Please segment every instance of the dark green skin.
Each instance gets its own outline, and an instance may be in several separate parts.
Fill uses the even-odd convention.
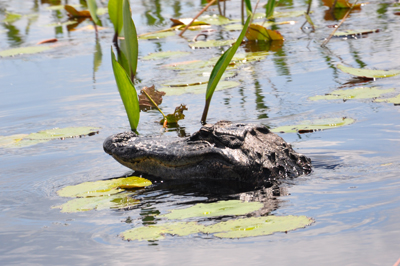
[[[299,154],[292,149],[291,145],[287,143],[279,136],[271,132],[265,126],[248,124],[233,124],[227,121],[220,121],[213,125],[209,124],[204,125],[201,129],[190,136],[185,138],[158,136],[138,136],[133,132],[125,132],[110,136],[104,142],[104,150],[123,165],[136,171],[165,179],[188,180],[198,179],[229,180],[259,184],[270,181],[294,177],[311,172],[311,160],[303,155]]]

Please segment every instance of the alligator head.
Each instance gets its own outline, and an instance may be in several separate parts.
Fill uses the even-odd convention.
[[[199,179],[230,180],[250,182],[258,184],[267,181],[297,176],[311,172],[311,160],[303,155],[299,154],[292,149],[291,145],[287,143],[279,136],[271,132],[265,126],[248,124],[236,124],[226,121],[220,121],[213,125],[207,124],[189,137],[183,138],[159,136],[138,136],[133,132],[125,132],[110,136],[104,141],[104,150],[122,164],[136,171],[148,174],[165,179],[177,179],[182,180]]]

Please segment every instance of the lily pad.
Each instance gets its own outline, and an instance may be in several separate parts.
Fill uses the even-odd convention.
[[[326,119],[320,119],[312,121],[307,120],[298,125],[294,125],[284,126],[278,127],[271,130],[272,132],[281,133],[308,133],[320,130],[324,130],[329,129],[340,127],[351,124],[355,122],[355,120],[351,118],[330,118]]]
[[[285,232],[305,227],[313,223],[313,219],[303,216],[293,216],[275,216],[257,217],[238,219],[218,223],[213,225],[207,226],[202,225],[195,222],[188,222],[168,223],[160,225],[152,225],[131,229],[124,232],[120,235],[126,240],[159,240],[164,239],[166,234],[182,236],[201,233],[210,234],[214,233],[214,236],[225,238],[236,238],[251,237],[265,235],[269,235],[278,232]]]
[[[126,240],[157,240],[164,239],[166,234],[184,236],[192,234],[203,232],[205,227],[194,222],[180,222],[178,223],[170,223],[159,225],[152,225],[131,229],[122,233],[121,236]]]
[[[283,21],[281,22],[264,22],[266,23],[260,22],[253,22],[253,24],[260,25],[266,28],[276,25],[290,24],[293,25],[297,22],[295,21]],[[230,31],[242,30],[243,29],[243,25],[241,24],[231,24],[224,26],[224,29]]]
[[[341,37],[352,36],[362,35],[379,32],[379,29],[372,30],[368,30],[362,29],[364,30],[351,30],[339,31],[335,32],[333,36],[337,37]]]
[[[337,68],[346,73],[356,76],[366,78],[383,78],[395,76],[400,74],[400,70],[376,70],[364,69],[360,69],[349,67],[342,65],[338,64],[340,65],[337,65]]]
[[[30,47],[22,47],[16,48],[0,51],[0,57],[7,57],[25,54],[34,54],[49,50],[53,48],[50,46],[32,46]]]
[[[223,16],[214,14],[215,15],[204,15],[199,18],[200,20],[212,25],[223,25],[231,23],[236,21],[234,21],[229,19]]]
[[[139,39],[143,40],[158,39],[164,38],[172,36],[175,36],[175,32],[171,31],[165,31],[167,32],[163,32],[148,34],[144,35],[139,37]]]
[[[238,219],[222,222],[206,227],[206,233],[215,233],[214,236],[225,238],[236,238],[251,237],[265,235],[269,235],[278,232],[285,232],[305,227],[313,223],[313,219],[309,218],[305,216],[294,216],[291,215],[287,216],[277,216],[257,217]]]
[[[374,98],[378,97],[383,94],[394,91],[395,89],[393,88],[389,89],[381,90],[376,87],[357,87],[353,89],[343,90],[335,90],[328,94],[324,95],[319,95],[311,97],[308,99],[315,101],[325,99],[325,100],[338,99],[348,100],[349,99],[363,99]]]
[[[53,6],[49,6],[45,8],[48,10],[54,11],[57,10],[64,10],[64,5],[55,5]],[[74,5],[69,5],[75,8],[79,8],[82,6],[78,4]]]
[[[192,49],[207,48],[215,47],[230,46],[234,43],[235,43],[236,40],[210,40],[206,41],[199,41],[192,43],[189,44],[189,45]]]
[[[256,24],[250,24],[245,36],[250,41],[255,41],[253,40],[260,41],[273,41],[278,40],[280,41],[284,40],[283,36],[277,31],[267,29],[264,27],[260,25]]]
[[[173,23],[173,25],[171,26],[183,25],[185,26],[189,24],[193,19],[191,18],[184,18],[178,19],[170,18],[170,19]],[[191,26],[208,25],[210,25],[207,23],[199,20],[195,20],[191,25]]]
[[[52,207],[54,208],[60,208],[61,212],[68,213],[81,212],[88,211],[96,209],[96,210],[109,209],[117,209],[128,208],[137,205],[140,201],[140,200],[132,198],[133,193],[122,193],[114,195],[98,197],[78,198],[69,201],[59,206]]]
[[[143,57],[142,60],[155,60],[169,58],[173,58],[185,56],[190,54],[190,52],[176,51],[166,51],[164,52],[160,52],[152,53],[148,55]]]
[[[58,139],[69,138],[78,137],[86,135],[91,135],[96,133],[100,128],[90,127],[69,127],[65,128],[58,128],[47,130],[40,131],[36,133],[32,133],[25,137],[25,139],[29,139],[33,140],[38,139],[45,140]]]
[[[398,104],[400,104],[400,94],[392,98],[380,99],[376,99],[375,102],[382,102],[393,103],[397,105]]]
[[[243,202],[239,200],[230,200],[228,201],[221,201],[214,203],[210,203],[206,204],[200,203],[188,208],[182,209],[177,209],[173,210],[168,214],[162,215],[159,217],[164,217],[170,219],[185,219],[195,217],[210,217],[223,216],[230,215],[228,216],[237,215],[244,215],[258,210],[262,208],[263,204],[259,202]]]
[[[49,27],[55,27],[64,26],[73,25],[79,23],[78,21],[74,20],[68,20],[64,22],[60,22],[48,24],[44,25],[44,26]]]
[[[199,85],[196,85],[192,86],[175,88],[169,87],[164,87],[159,89],[160,91],[164,91],[168,96],[175,95],[180,95],[189,93],[194,94],[203,94],[206,92],[207,88],[207,84],[203,84]],[[240,83],[233,81],[220,81],[216,89],[216,91],[228,89],[240,86]]]
[[[7,23],[11,23],[16,21],[20,19],[22,16],[21,14],[13,13],[6,12],[5,19],[1,22]]]
[[[163,86],[172,87],[183,87],[194,86],[208,83],[210,75],[211,75],[212,68],[210,68],[204,67],[206,68],[202,68],[194,69],[190,71],[184,71],[178,72],[179,76],[172,81],[168,81],[162,84]],[[223,74],[222,79],[229,78],[230,78],[236,75],[236,72],[232,71],[227,71]],[[238,59],[237,63],[241,62]]]
[[[65,187],[57,191],[57,194],[62,197],[92,197],[107,196],[119,193],[127,189],[142,188],[151,185],[151,181],[147,180],[147,179],[135,176],[129,176],[131,177],[113,179],[109,180],[104,180],[92,182],[85,182],[77,185]]]

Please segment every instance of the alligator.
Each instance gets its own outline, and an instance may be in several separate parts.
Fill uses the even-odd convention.
[[[311,160],[305,156],[294,151],[290,144],[286,143],[281,137],[271,132],[267,127],[260,125],[237,123],[226,121],[221,121],[214,124],[205,124],[199,130],[188,137],[181,138],[177,137],[155,136],[139,136],[133,132],[124,132],[110,136],[103,142],[104,151],[109,154],[121,164],[138,172],[168,180],[197,180],[201,179],[249,182],[256,185],[277,180],[296,177],[311,172]]]

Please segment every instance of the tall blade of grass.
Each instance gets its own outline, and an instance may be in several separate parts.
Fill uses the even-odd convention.
[[[87,0],[87,2],[90,13],[92,19],[96,25],[100,25],[101,27],[101,22],[97,15],[97,7],[96,0]]]
[[[137,93],[135,88],[132,82],[127,74],[123,68],[116,60],[114,53],[111,48],[112,65],[114,74],[119,92],[125,108],[129,121],[132,130],[136,132],[139,121],[140,115],[140,111]]]
[[[251,20],[251,16],[248,16],[247,20],[244,26],[240,35],[234,45],[227,50],[219,59],[215,65],[211,73],[207,87],[206,96],[206,103],[201,120],[202,123],[205,123],[206,121],[208,111],[212,96],[220,80],[231,60],[242,42],[247,30]]]
[[[131,15],[129,0],[123,0],[123,28],[125,40],[126,47],[123,51],[129,63],[129,75],[132,82],[136,73],[138,56],[138,41],[136,29],[133,21]]]
[[[273,15],[275,6],[276,5],[276,1],[274,0],[268,0],[268,1],[266,5],[266,19],[270,18]]]
[[[247,14],[247,16],[250,16],[252,13],[252,8],[251,1],[249,0],[244,0],[246,8]]]
[[[123,7],[123,0],[109,0],[108,5],[108,10],[110,19],[114,26],[114,29],[117,34],[120,35],[123,25],[123,17],[122,13]]]

